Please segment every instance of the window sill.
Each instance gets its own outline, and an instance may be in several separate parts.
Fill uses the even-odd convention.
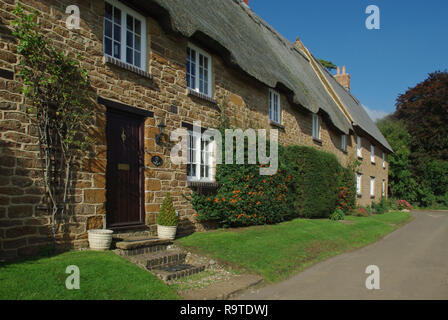
[[[187,95],[193,96],[209,102],[217,105],[218,104],[216,100],[211,97],[204,94],[198,92],[190,88],[187,88]]]
[[[372,166],[373,165],[375,165],[377,164],[373,161],[371,161]]]
[[[357,194],[357,198],[361,198],[362,196],[362,194]]]
[[[187,187],[191,187],[208,188],[218,188],[220,185],[218,183],[214,182],[193,181],[187,181]]]
[[[363,157],[358,155],[357,157],[359,161],[360,159],[362,162],[363,158]]]
[[[285,130],[285,126],[284,126],[279,123],[272,120],[270,120],[270,125],[273,126],[274,126],[280,129]]]
[[[322,140],[317,138],[313,137],[313,141],[318,144],[321,145],[322,145]]]
[[[372,199],[376,199],[374,198],[376,197],[371,195],[370,198]]]
[[[146,78],[153,80],[153,75],[149,73],[131,65],[123,62],[115,58],[110,57],[105,55],[103,58],[104,63],[111,64],[118,67],[137,74]]]
[[[343,149],[340,150],[345,154],[348,154],[348,151]]]

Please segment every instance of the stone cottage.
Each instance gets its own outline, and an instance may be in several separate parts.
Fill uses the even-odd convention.
[[[166,192],[170,191],[180,218],[180,232],[186,233],[202,229],[194,220],[194,211],[183,195],[193,188],[215,187],[210,149],[191,133],[189,146],[192,159],[190,164],[174,165],[170,160],[170,150],[165,143],[171,131],[181,127],[191,129],[193,122],[199,119],[206,128],[216,127],[224,105],[233,127],[279,129],[279,143],[311,146],[334,153],[344,166],[358,158],[361,163],[357,178],[359,203],[365,205],[387,195],[388,157],[392,149],[358,101],[349,91],[350,77],[344,70],[334,77],[322,67],[299,39],[293,44],[278,33],[251,10],[247,1],[233,0],[122,0],[21,0],[27,10],[37,10],[43,30],[48,38],[66,51],[83,55],[82,66],[87,69],[96,98],[95,124],[92,129],[96,140],[93,152],[88,153],[76,173],[69,218],[58,241],[77,248],[87,244],[87,229],[108,227],[118,231],[147,230],[155,233],[155,218]],[[50,216],[43,203],[43,192],[36,128],[28,117],[17,74],[18,54],[10,22],[16,18],[12,13],[17,0],[0,0],[0,257],[4,259],[33,254],[51,242]],[[79,8],[80,24],[78,29],[67,29],[66,21],[71,13],[67,8],[74,5]]]

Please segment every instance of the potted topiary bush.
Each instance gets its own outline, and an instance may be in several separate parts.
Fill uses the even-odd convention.
[[[162,203],[157,219],[157,225],[158,235],[159,239],[168,239],[173,240],[176,234],[178,222],[178,218],[175,210],[171,196],[169,192],[167,192],[166,196]]]

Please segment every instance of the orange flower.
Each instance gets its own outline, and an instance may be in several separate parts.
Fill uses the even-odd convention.
[[[259,201],[257,201],[256,204],[259,205],[262,203]]]
[[[214,203],[219,203],[219,199],[217,198],[216,197],[214,201],[216,202]]]

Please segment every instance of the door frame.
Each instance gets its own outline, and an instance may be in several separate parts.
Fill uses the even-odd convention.
[[[141,163],[139,166],[139,211],[140,222],[136,223],[116,224],[110,225],[107,209],[110,207],[110,200],[107,196],[108,194],[107,190],[111,182],[107,180],[110,178],[108,173],[110,169],[109,164],[110,155],[109,153],[108,142],[106,142],[107,154],[106,177],[106,227],[112,229],[123,229],[144,226],[145,222],[145,169],[144,132],[145,122],[146,118],[155,116],[153,112],[129,106],[113,101],[98,97],[98,102],[106,107],[106,125],[105,129],[106,133],[106,141],[108,137],[108,113],[128,115],[127,116],[141,119],[141,123],[138,129],[139,150],[141,154],[142,159],[140,159]]]

